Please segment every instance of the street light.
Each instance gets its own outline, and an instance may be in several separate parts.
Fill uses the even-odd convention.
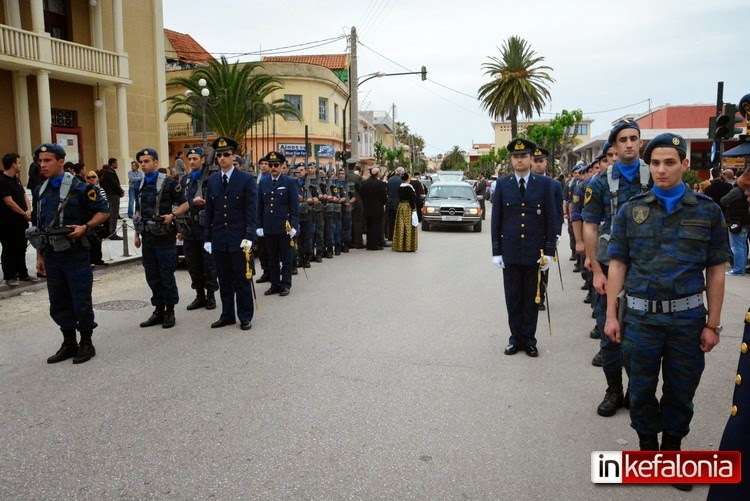
[[[342,152],[346,152],[346,111],[351,99],[352,94],[350,89],[350,93],[345,103],[343,110],[343,118],[342,122],[343,128],[343,143]],[[387,75],[383,72],[376,72],[358,78],[357,88],[362,84],[367,81],[373,79],[382,77]],[[352,139],[353,135],[358,128],[355,129],[354,123],[356,122],[352,118]],[[354,150],[354,142],[353,144],[352,150]],[[343,160],[346,161],[345,157]]]
[[[200,91],[201,97],[194,96],[192,91],[188,89],[184,94],[187,99],[193,98],[197,99],[201,108],[202,124],[202,145],[203,149],[207,148],[206,107],[208,103],[208,99],[210,95],[210,91],[207,87],[207,83],[206,79],[202,78],[197,83],[201,89]]]

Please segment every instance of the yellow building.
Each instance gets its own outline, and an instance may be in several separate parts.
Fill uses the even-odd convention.
[[[25,167],[31,163],[34,149],[43,142],[59,142],[68,152],[67,160],[85,162],[88,168],[100,167],[110,157],[117,157],[122,165],[127,165],[137,149],[148,146],[166,150],[167,137],[163,119],[165,90],[162,0],[73,0],[3,0],[3,8],[0,12],[0,91],[0,120],[5,130],[0,137],[0,152],[18,152]]]
[[[493,121],[492,125],[495,137],[494,146],[497,150],[504,147],[513,139],[511,135],[511,126],[510,122],[497,122]],[[591,136],[591,130],[590,126],[593,120],[584,118],[578,126],[577,137],[581,142],[585,142],[589,140]],[[525,133],[528,127],[532,125],[550,125],[548,120],[533,120],[529,121],[518,121],[518,133]]]

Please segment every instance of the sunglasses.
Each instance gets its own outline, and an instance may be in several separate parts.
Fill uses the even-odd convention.
[[[281,164],[279,163],[269,163],[269,166],[272,167],[280,167]]]
[[[223,158],[234,156],[235,154],[231,152],[220,152],[216,154],[219,157],[225,157]]]
[[[86,179],[97,179],[97,176],[86,176]]]

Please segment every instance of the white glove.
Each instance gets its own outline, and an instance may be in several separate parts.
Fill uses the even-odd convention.
[[[263,228],[258,228],[256,231],[257,236],[260,237],[264,237],[264,232]]]
[[[205,242],[203,247],[205,251],[209,254],[213,253],[212,252],[212,243],[210,242]]]
[[[493,256],[492,261],[493,265],[497,267],[502,269],[505,267],[504,262],[502,256]]]
[[[544,259],[545,261],[543,265],[542,262],[542,258],[541,258],[536,262],[540,263],[540,270],[543,271],[547,271],[547,270],[550,266],[553,260],[553,256],[546,256],[545,254]]]
[[[291,228],[289,232],[287,232],[287,233],[290,238],[294,238],[297,232],[296,230],[297,229]]]
[[[250,250],[252,247],[252,242],[251,240],[243,239],[241,242],[240,248],[244,251],[245,250]]]

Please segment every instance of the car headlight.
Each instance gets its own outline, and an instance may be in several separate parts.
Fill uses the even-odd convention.
[[[476,208],[470,208],[466,209],[466,214],[471,215],[478,215],[480,211],[480,209]]]
[[[439,214],[440,210],[439,207],[426,206],[425,208],[424,206],[424,213],[427,214]]]

